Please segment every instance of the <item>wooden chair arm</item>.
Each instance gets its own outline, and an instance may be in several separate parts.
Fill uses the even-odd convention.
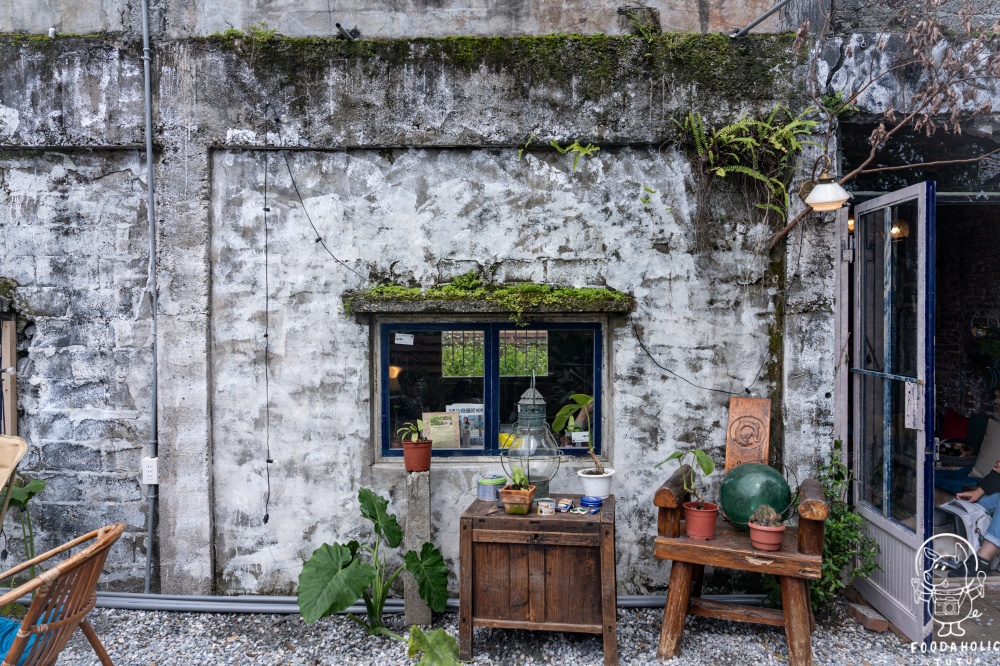
[[[814,478],[808,478],[799,486],[799,505],[798,510],[800,518],[808,520],[819,521],[825,521],[829,514],[829,507],[822,486],[818,480]]]
[[[690,465],[683,465],[674,472],[661,486],[656,492],[654,498],[654,503],[657,507],[672,509],[680,508],[684,502],[689,500],[689,494],[684,490],[683,477],[684,474],[690,474]]]

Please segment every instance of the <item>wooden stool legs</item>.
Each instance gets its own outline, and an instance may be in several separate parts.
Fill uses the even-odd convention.
[[[662,627],[657,656],[661,660],[671,658],[679,655],[685,620],[688,609],[694,565],[684,562],[674,561],[672,565]]]
[[[785,621],[785,631],[787,639],[790,666],[812,666],[813,662],[812,658],[810,638],[812,620],[807,580],[784,576],[780,576],[780,582]]]

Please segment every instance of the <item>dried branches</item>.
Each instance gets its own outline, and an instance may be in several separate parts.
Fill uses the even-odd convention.
[[[978,20],[978,9],[972,0],[965,0],[957,14],[958,25],[952,30],[943,23],[940,0],[914,0],[898,3],[900,12],[906,14],[912,25],[904,34],[875,34],[873,43],[868,44],[858,35],[844,48],[846,64],[823,92],[829,98],[833,92],[831,84],[841,82],[845,89],[838,92],[843,103],[839,108],[823,105],[816,75],[822,47],[822,37],[814,44],[811,62],[810,93],[817,106],[825,110],[828,121],[823,150],[829,150],[839,116],[845,109],[856,105],[879,114],[878,122],[869,139],[870,150],[862,162],[838,180],[843,185],[865,173],[925,166],[921,164],[897,167],[870,168],[882,148],[905,130],[930,135],[938,130],[961,134],[963,122],[992,112],[991,93],[995,93],[1000,76],[1000,22],[988,26]],[[810,211],[802,211],[770,239],[768,249],[773,248]],[[993,152],[963,160],[940,160],[935,165],[984,160]]]

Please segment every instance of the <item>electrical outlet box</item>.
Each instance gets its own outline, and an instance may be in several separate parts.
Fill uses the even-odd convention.
[[[145,485],[158,485],[158,458],[152,457],[144,457],[141,462],[142,482]]]

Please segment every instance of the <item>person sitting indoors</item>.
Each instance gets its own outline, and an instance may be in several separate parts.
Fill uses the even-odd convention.
[[[976,488],[970,491],[964,491],[956,494],[957,499],[980,504],[992,517],[989,527],[983,537],[983,542],[977,553],[971,554],[965,561],[956,563],[957,567],[948,574],[953,577],[974,576],[976,571],[990,571],[990,561],[1000,553],[1000,513],[997,509],[1000,504],[1000,459],[998,459],[991,470],[986,476],[979,480]]]

